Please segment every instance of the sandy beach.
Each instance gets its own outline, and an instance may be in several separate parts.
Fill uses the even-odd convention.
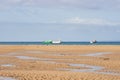
[[[0,48],[0,80],[120,80],[120,46],[104,45],[91,45],[87,46],[83,45],[82,46],[78,45],[35,45],[1,45]]]

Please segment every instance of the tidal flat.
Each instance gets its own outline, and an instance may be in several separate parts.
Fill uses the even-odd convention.
[[[10,78],[7,80],[120,80],[120,62],[119,64],[120,58],[120,46],[116,46],[108,45],[110,46],[104,45],[81,45],[83,46],[77,45],[32,45],[10,45],[2,46],[1,44],[0,49],[0,79],[4,80],[4,78]]]

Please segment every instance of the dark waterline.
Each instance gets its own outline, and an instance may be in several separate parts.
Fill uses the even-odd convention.
[[[120,42],[99,42],[91,44],[90,42],[63,42],[60,44],[48,44],[51,45],[120,45]],[[0,42],[0,45],[47,45],[42,42]]]

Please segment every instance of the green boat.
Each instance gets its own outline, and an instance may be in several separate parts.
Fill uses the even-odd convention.
[[[44,43],[42,44],[48,44],[46,45],[51,44],[52,44],[52,40],[47,40],[42,42]]]

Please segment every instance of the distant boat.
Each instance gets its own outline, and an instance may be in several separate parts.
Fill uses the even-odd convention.
[[[92,43],[90,44],[98,42],[95,40],[93,40],[89,42]]]
[[[42,42],[45,44],[52,44],[52,40],[47,40]]]
[[[61,42],[61,40],[54,40],[53,39],[52,44],[60,44]]]
[[[61,42],[61,40],[47,40],[42,42],[44,43],[42,44],[60,44]]]

